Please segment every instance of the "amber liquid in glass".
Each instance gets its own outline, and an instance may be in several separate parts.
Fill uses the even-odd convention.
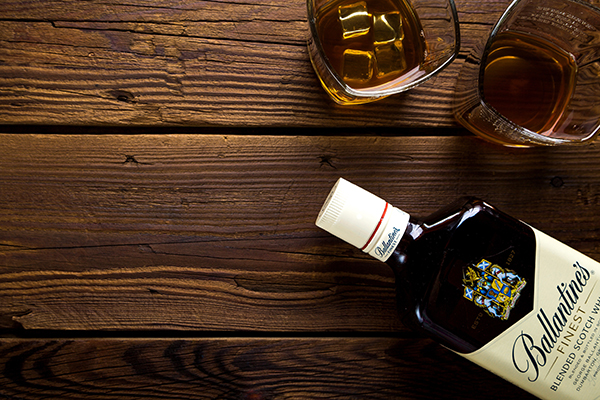
[[[410,73],[417,73],[425,57],[426,45],[421,33],[422,28],[417,16],[411,6],[403,0],[345,0],[337,1],[333,0],[316,12],[316,24],[319,37],[325,54],[331,66],[346,84],[355,89],[368,89],[387,84]]]
[[[397,283],[398,307],[401,318],[405,324],[428,335],[450,349],[463,353],[469,353],[482,347],[533,310],[536,241],[534,232],[529,226],[499,211],[481,200],[467,197],[420,221],[411,219],[401,242],[386,263],[394,270]],[[488,265],[484,272],[477,267]]]
[[[562,117],[574,90],[577,67],[573,56],[549,42],[524,33],[508,31],[499,34],[493,39],[484,62],[482,93],[485,102],[508,119],[522,127],[545,136],[552,136],[553,130]]]

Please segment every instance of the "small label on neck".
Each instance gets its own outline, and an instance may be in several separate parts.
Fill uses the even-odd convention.
[[[386,217],[382,222],[378,230],[376,231],[372,241],[363,251],[383,262],[387,261],[399,243],[405,231],[409,221],[410,215],[394,207],[391,208]]]

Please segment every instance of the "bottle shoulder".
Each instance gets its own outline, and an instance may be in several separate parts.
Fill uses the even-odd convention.
[[[535,239],[531,227],[499,211],[488,203],[476,198],[463,198],[435,214],[413,224],[396,258],[403,263],[395,265],[398,282],[398,305],[404,321],[433,337],[449,348],[462,352],[475,351],[527,312],[532,295],[531,286],[522,292],[519,282],[532,280],[535,255]],[[515,310],[505,307],[509,298],[517,304],[517,293],[521,297]],[[479,274],[480,269],[488,261],[490,272]],[[503,296],[493,296],[492,288],[504,290]]]

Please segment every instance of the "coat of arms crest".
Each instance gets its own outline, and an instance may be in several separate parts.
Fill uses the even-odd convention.
[[[467,267],[463,274],[464,297],[483,309],[489,315],[494,318],[499,318],[502,320],[507,320],[511,311],[514,307],[520,295],[522,290],[526,286],[526,281],[510,269],[503,268],[484,259],[478,263]]]

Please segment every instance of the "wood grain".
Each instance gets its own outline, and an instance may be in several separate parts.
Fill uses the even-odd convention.
[[[308,33],[305,0],[268,0],[249,3],[233,0],[176,2],[164,0],[127,1],[123,0],[74,2],[60,1],[7,0],[0,2],[0,122],[13,124],[198,126],[399,127],[456,127],[451,111],[452,92],[462,61],[476,40],[481,40],[510,0],[480,2],[472,0],[458,3],[463,48],[459,59],[439,75],[419,88],[383,101],[360,107],[339,107],[329,100],[312,69],[305,44]]]
[[[462,195],[476,195],[600,261],[600,146],[514,150],[486,144],[456,126],[451,113],[452,91],[462,63],[474,44],[483,38],[510,0],[459,1],[462,45],[458,59],[433,79],[415,89],[379,102],[358,107],[338,107],[328,99],[313,71],[306,50],[306,8],[304,0],[189,0],[2,0],[0,12],[0,398],[13,399],[392,399],[532,399],[530,395],[403,327],[396,314],[394,278],[389,268],[315,227],[314,220],[332,184],[342,175],[416,216],[424,216]]]
[[[74,399],[90,398],[99,399],[163,398],[176,399],[337,399],[429,399],[433,398],[485,400],[492,394],[494,399],[534,399],[530,395],[431,342],[413,339],[387,338],[271,338],[255,339],[207,338],[203,339],[153,339],[147,340],[103,339],[17,340],[3,339],[0,344],[0,394],[10,398],[44,399],[49,398]]]
[[[5,329],[94,331],[101,330],[133,331],[138,330],[311,332],[323,331],[404,332],[396,316],[393,275],[388,267],[313,226],[315,218],[333,183],[341,176],[365,187],[415,216],[424,216],[463,195],[476,195],[600,261],[600,147],[512,150],[489,145],[473,137],[365,137],[197,135],[7,135],[0,135],[0,327]]]

